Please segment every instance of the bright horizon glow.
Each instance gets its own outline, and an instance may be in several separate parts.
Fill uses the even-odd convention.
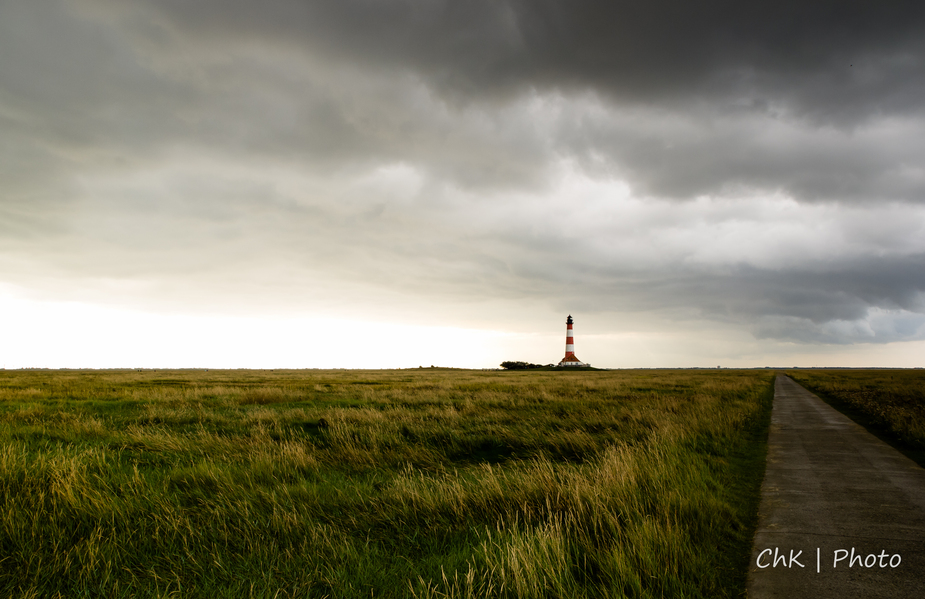
[[[392,368],[435,365],[474,368],[484,367],[485,346],[494,346],[511,336],[494,331],[475,331],[451,327],[428,327],[328,318],[297,317],[293,318],[174,315],[149,313],[76,302],[43,302],[6,296],[0,296],[0,308],[4,315],[4,342],[0,356],[0,366],[7,368]]]
[[[498,367],[504,360],[522,360],[541,364],[556,363],[564,354],[565,328],[563,317],[560,335],[547,332],[530,334],[493,330],[302,316],[256,317],[162,314],[76,302],[50,302],[18,297],[9,291],[0,293],[0,309],[4,343],[0,347],[0,369],[42,368],[107,369],[111,368],[386,369],[436,366],[477,369]],[[925,355],[925,342],[828,346],[826,353],[799,345],[751,339],[752,352],[733,356],[734,347],[719,333],[712,340],[707,334],[691,340],[692,331],[615,334],[593,334],[576,319],[575,334],[578,358],[599,368],[771,367],[917,367],[912,357]],[[689,358],[695,345],[700,348],[700,358],[694,362]]]

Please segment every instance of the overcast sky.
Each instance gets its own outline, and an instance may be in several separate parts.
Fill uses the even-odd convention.
[[[574,315],[578,358],[603,367],[817,365],[925,366],[925,2],[828,1],[346,0],[47,0],[0,0],[0,326],[0,367],[42,366],[383,367],[431,365],[490,367],[505,359],[555,363],[563,356],[565,316]]]

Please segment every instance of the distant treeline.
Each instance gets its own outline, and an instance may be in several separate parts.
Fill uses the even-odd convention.
[[[545,368],[553,365],[551,364],[547,365],[535,364],[526,362],[518,361],[505,361],[500,364],[502,368],[510,370],[532,369],[537,368]]]

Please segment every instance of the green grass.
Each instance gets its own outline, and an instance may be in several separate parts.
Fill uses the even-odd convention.
[[[484,372],[424,369],[409,371],[0,371],[0,593],[12,597],[743,597],[745,577],[763,469],[774,374],[763,371]]]
[[[918,369],[910,370],[814,370],[788,371],[789,376],[880,438],[901,451],[925,468],[925,370]]]

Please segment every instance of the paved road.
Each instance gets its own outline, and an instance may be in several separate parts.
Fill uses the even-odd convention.
[[[759,511],[759,525],[754,542],[748,581],[749,599],[782,598],[925,598],[925,471],[784,375],[777,376],[767,466]]]

